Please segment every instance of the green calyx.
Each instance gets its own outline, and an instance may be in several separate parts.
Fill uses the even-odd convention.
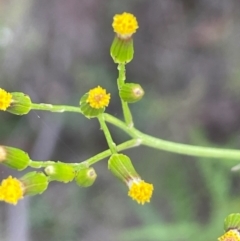
[[[134,83],[126,83],[122,85],[119,91],[120,98],[124,101],[130,103],[134,103],[140,100],[141,100],[144,95],[144,91],[141,86],[141,85]]]
[[[19,115],[23,115],[28,114],[31,109],[31,100],[29,96],[23,93],[19,92],[13,92],[12,95],[12,100],[10,105],[7,109],[7,111],[13,114]]]
[[[116,35],[111,46],[110,50],[110,54],[114,62],[118,64],[124,64],[128,63],[133,59],[134,53],[133,40],[131,37],[127,39],[122,39],[117,36]]]
[[[24,195],[34,195],[43,193],[47,188],[49,183],[48,177],[41,172],[34,172],[36,171],[28,173],[21,178],[20,179],[20,180],[23,185],[24,191]]]
[[[108,161],[108,169],[117,177],[121,180],[126,183],[133,178],[135,178],[139,177],[139,176],[132,164],[132,163],[129,157],[123,154],[113,154]]]
[[[81,111],[85,117],[89,118],[93,118],[98,116],[104,112],[105,110],[105,108],[96,109],[91,107],[87,101],[88,95],[88,93],[84,94],[80,100],[80,107]]]
[[[70,182],[74,179],[75,175],[75,170],[72,166],[65,163],[57,162],[59,163],[52,164],[46,167],[44,171],[49,176],[49,180],[52,181],[57,181],[66,183]]]
[[[233,213],[229,215],[228,215],[224,221],[224,228],[225,232],[226,232],[231,229],[238,229],[236,230],[240,231],[240,213]]]
[[[24,170],[29,165],[30,161],[30,159],[27,153],[19,149],[11,147],[5,146],[0,146],[0,163],[1,163],[9,167],[19,171]]]

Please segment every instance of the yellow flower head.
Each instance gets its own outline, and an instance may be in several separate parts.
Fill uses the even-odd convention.
[[[227,231],[225,234],[218,238],[218,241],[240,241],[240,236],[238,231],[234,229]]]
[[[129,188],[128,197],[129,195],[132,199],[137,201],[138,203],[143,205],[146,202],[150,202],[151,197],[153,192],[153,185],[145,182],[139,178],[140,179],[132,180],[128,183]]]
[[[135,33],[139,26],[136,18],[133,14],[124,12],[124,13],[120,14],[116,14],[113,18],[113,21],[112,26],[114,30],[114,32],[116,32],[118,36],[123,38],[127,38],[131,37],[132,34]]]
[[[11,177],[13,176],[9,176],[8,178],[3,180],[0,186],[0,201],[4,201],[11,204],[16,205],[18,201],[18,200],[23,198],[23,187],[21,183],[18,179],[14,178]]]
[[[96,109],[100,109],[108,106],[110,99],[110,93],[107,94],[105,89],[103,89],[103,88],[99,86],[95,88],[90,90],[88,94],[88,97],[86,101],[92,108]]]
[[[10,105],[12,99],[12,95],[11,94],[7,92],[3,89],[0,88],[0,110],[1,110],[5,111]]]

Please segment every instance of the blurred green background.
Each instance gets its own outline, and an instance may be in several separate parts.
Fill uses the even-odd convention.
[[[139,22],[140,29],[134,36],[135,48],[135,56],[133,61],[127,65],[127,81],[140,83],[145,90],[145,98],[136,104],[131,105],[136,127],[142,131],[164,139],[183,143],[224,148],[239,148],[240,144],[240,43],[240,2],[236,0],[110,0],[57,0],[0,0],[0,87],[10,91],[20,91],[29,94],[34,102],[77,105],[81,96],[91,88],[100,85],[111,93],[112,99],[107,111],[117,117],[122,118],[121,106],[118,98],[116,81],[117,75],[116,65],[112,61],[109,54],[109,49],[114,36],[111,25],[113,15],[125,11],[135,14]],[[230,212],[240,212],[240,175],[230,169],[239,162],[227,160],[200,159],[168,153],[144,147],[141,147],[124,152],[130,156],[137,170],[143,179],[154,184],[155,191],[151,203],[141,206],[131,200],[127,195],[127,188],[108,172],[106,159],[95,165],[98,176],[95,184],[88,189],[79,188],[75,183],[69,184],[51,183],[49,188],[43,195],[24,199],[15,207],[0,202],[0,241],[76,241],[160,241],[206,241],[215,240],[223,233],[223,220]],[[60,114],[32,111],[28,115],[20,117],[3,112],[0,113],[0,144],[18,147],[28,152],[33,160],[59,160],[67,162],[80,162],[107,148],[105,139],[96,120],[89,120],[80,115],[68,113]],[[125,134],[110,126],[115,142],[119,144],[128,138]],[[19,176],[23,175],[0,165],[0,180],[10,175]]]

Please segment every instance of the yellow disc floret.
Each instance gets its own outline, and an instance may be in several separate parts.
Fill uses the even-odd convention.
[[[113,18],[113,21],[112,26],[114,30],[118,35],[119,37],[128,38],[126,37],[131,37],[132,34],[135,33],[139,26],[136,18],[133,14],[124,12],[125,13],[120,14],[116,14]]]
[[[4,201],[11,204],[16,205],[18,201],[18,200],[23,198],[23,188],[21,183],[18,179],[14,178],[11,177],[13,176],[9,176],[8,178],[3,180],[0,187],[0,201]]]
[[[228,231],[226,233],[217,239],[219,240],[217,241],[240,241],[240,236],[238,231],[233,229]]]
[[[7,92],[3,89],[0,88],[0,110],[1,110],[5,111],[10,105],[12,99],[12,95],[11,94]]]
[[[130,186],[129,190],[128,195],[129,196],[134,200],[136,200],[139,204],[143,204],[146,202],[150,202],[150,199],[152,195],[154,189],[152,184],[147,183],[142,180],[141,180],[137,182],[133,182]]]
[[[95,88],[90,90],[88,94],[88,97],[86,101],[92,108],[97,109],[103,108],[108,106],[110,100],[110,96],[109,92],[107,95],[105,88],[104,90],[103,88],[99,86]]]

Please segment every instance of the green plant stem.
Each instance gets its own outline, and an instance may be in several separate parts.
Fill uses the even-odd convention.
[[[117,81],[118,87],[119,90],[125,82],[126,78],[126,71],[125,64],[119,64],[117,68],[119,73]]]
[[[118,152],[135,147],[140,146],[141,144],[141,140],[137,139],[134,139],[127,141],[121,144],[116,147]],[[86,160],[89,166],[92,165],[97,162],[111,155],[111,151],[110,150],[106,150],[106,151],[100,153]]]
[[[113,154],[117,153],[116,146],[116,145],[113,141],[112,136],[111,138],[111,134],[105,122],[104,115],[102,114],[101,113],[98,117],[98,118],[101,128],[103,131],[109,147],[112,153]]]
[[[143,145],[158,149],[175,153],[193,156],[201,157],[216,158],[220,158],[235,159],[240,160],[240,151],[236,150],[228,149],[213,148],[207,147],[195,146],[184,144],[177,143],[160,139],[143,133],[134,128],[129,128],[125,123],[114,117],[108,114],[104,114],[105,116],[105,120],[110,123],[118,127],[124,131],[131,136],[131,137],[140,139],[142,144]]]
[[[123,101],[120,97],[121,101],[121,102],[124,118],[126,123],[129,127],[133,127],[134,125],[132,115],[129,107],[127,102]],[[126,73],[125,64],[119,64],[118,67],[119,75],[117,80],[118,86],[119,91],[120,89],[125,82],[126,77]]]
[[[107,157],[108,157],[112,154],[111,150],[108,149],[80,163],[69,163],[69,165],[71,165],[75,167],[79,167],[78,166],[83,164],[86,166],[90,166]],[[117,151],[121,151],[135,147],[141,145],[141,140],[137,139],[131,139],[131,140],[124,142],[121,144],[116,146]],[[41,161],[31,160],[29,167],[36,168],[36,169],[43,168],[56,163],[55,161]]]
[[[65,112],[73,112],[82,113],[80,109],[80,107],[69,106],[63,105],[55,105],[43,103],[36,104],[38,103],[32,103],[31,108],[31,110],[38,110],[54,112],[62,113]]]
[[[240,150],[225,149],[213,148],[207,147],[195,146],[183,144],[163,140],[143,133],[132,127],[129,127],[126,123],[109,114],[103,113],[105,121],[121,129],[129,135],[135,139],[140,139],[142,145],[143,145],[158,149],[175,153],[193,156],[213,158],[222,158],[240,160]],[[43,110],[55,112],[76,112],[81,113],[80,108],[76,107],[61,105],[56,105],[58,106],[46,104],[33,104],[34,109],[39,110]]]

